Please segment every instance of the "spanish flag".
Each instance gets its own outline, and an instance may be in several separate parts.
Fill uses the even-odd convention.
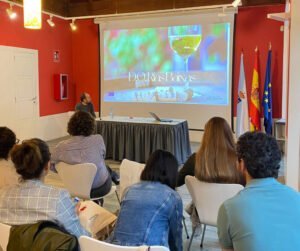
[[[251,96],[250,107],[250,131],[257,131],[261,130],[260,113],[260,109],[259,90],[259,84],[258,65],[258,50],[256,47],[255,52],[255,57],[253,73],[252,82]]]

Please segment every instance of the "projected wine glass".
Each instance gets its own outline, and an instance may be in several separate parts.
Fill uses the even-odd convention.
[[[177,54],[184,60],[186,77],[185,87],[187,88],[189,87],[188,74],[188,61],[191,55],[193,55],[197,50],[201,42],[202,38],[202,31],[201,26],[197,25],[190,25],[186,26],[173,26],[168,28],[168,35],[170,46],[175,53]]]

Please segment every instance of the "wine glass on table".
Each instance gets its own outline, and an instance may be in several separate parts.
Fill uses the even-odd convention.
[[[189,88],[188,73],[188,61],[191,55],[193,55],[197,50],[201,42],[202,38],[202,30],[200,25],[188,25],[184,26],[173,26],[168,28],[168,37],[171,49],[183,59],[185,66],[186,79],[185,86],[187,88]]]

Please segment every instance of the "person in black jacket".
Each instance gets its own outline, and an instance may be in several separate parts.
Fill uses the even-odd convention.
[[[177,187],[179,187],[185,184],[185,177],[188,176],[195,176],[195,167],[196,157],[196,153],[193,153],[184,164],[182,168],[180,170],[178,174],[177,183]]]
[[[96,115],[94,110],[94,106],[91,99],[90,95],[87,93],[85,92],[81,94],[80,98],[80,102],[76,104],[75,109],[75,111],[83,111],[89,113],[92,117],[96,118]]]

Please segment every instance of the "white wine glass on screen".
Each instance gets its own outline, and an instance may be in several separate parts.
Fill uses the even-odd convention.
[[[184,26],[173,26],[168,28],[168,36],[171,49],[177,54],[184,60],[186,77],[185,87],[187,88],[189,87],[188,74],[188,61],[191,55],[193,55],[197,50],[201,42],[202,38],[202,30],[200,25],[188,25]]]

